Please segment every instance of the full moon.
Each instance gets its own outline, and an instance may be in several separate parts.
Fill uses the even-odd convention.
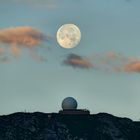
[[[57,34],[57,41],[61,47],[69,49],[72,48],[76,47],[79,43],[81,39],[81,32],[80,30],[76,25],[72,24],[66,24],[64,25],[63,25],[58,29]]]

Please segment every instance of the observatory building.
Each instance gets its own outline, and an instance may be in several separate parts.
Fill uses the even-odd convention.
[[[62,102],[62,110],[59,111],[60,114],[90,114],[90,111],[89,111],[85,109],[77,109],[78,104],[76,100],[72,97],[69,97],[65,98]]]

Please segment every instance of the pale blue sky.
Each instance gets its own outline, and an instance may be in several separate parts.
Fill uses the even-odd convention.
[[[51,35],[54,40],[50,43],[45,43],[39,46],[38,53],[48,60],[44,62],[38,62],[31,58],[28,52],[23,50],[21,56],[18,58],[11,58],[11,62],[7,64],[0,64],[0,115],[26,110],[29,111],[58,112],[61,108],[61,101],[68,96],[72,96],[76,98],[79,104],[79,108],[88,108],[92,113],[105,112],[124,117],[128,117],[137,120],[140,118],[140,112],[139,108],[140,104],[140,73],[110,72],[94,70],[78,69],[62,65],[62,61],[67,54],[74,53],[78,55],[89,56],[97,53],[100,54],[112,51],[126,55],[124,56],[140,57],[140,20],[139,16],[140,12],[140,0],[131,0],[129,1],[121,0],[55,0],[51,1],[41,0],[0,0],[0,28],[5,28],[28,25],[36,28],[42,31],[47,35]],[[80,27],[82,35],[82,39],[80,43],[76,48],[67,50],[60,47],[57,43],[55,37],[57,31],[60,26],[66,23],[74,23]],[[51,48],[49,49],[43,49],[48,46]]]

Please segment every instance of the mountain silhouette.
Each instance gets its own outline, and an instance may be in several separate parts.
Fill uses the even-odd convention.
[[[120,118],[106,113],[92,114],[74,115],[70,115],[55,113],[43,113],[39,112],[31,113],[26,113],[18,112],[20,113],[16,113],[8,115],[0,116],[0,140],[140,140],[140,122],[136,122],[131,120],[132,119],[124,118]]]

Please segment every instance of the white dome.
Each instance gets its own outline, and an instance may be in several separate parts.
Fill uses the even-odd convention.
[[[77,109],[77,105],[78,105],[76,100],[72,97],[69,97],[65,98],[62,102],[62,108],[63,110],[72,109]]]

